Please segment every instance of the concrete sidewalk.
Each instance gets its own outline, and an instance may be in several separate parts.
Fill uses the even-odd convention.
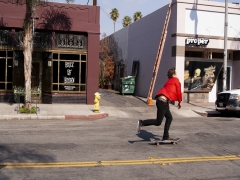
[[[181,109],[181,113],[189,113],[186,111],[190,111],[195,113],[201,116],[211,117],[213,116],[217,116],[221,115],[221,113],[217,111],[216,112],[215,103],[182,103],[181,106],[182,106]],[[175,108],[176,109],[178,108],[174,105],[171,106]]]
[[[0,119],[19,119],[17,120],[24,119],[90,119],[88,120],[95,119],[99,119],[107,117],[109,113],[118,116],[118,107],[108,107],[100,106],[100,113],[93,113],[93,105],[79,104],[38,104],[40,111],[37,112],[37,114],[19,114],[15,109],[19,104],[12,104],[12,105],[5,103],[0,103]],[[182,103],[182,107],[179,111],[176,105],[170,105],[171,111],[181,116],[187,117],[208,116],[217,116],[221,114],[219,112],[215,111],[215,107],[214,103]],[[143,97],[141,101],[146,101]],[[146,107],[148,106],[146,103]],[[155,106],[155,102],[154,103]]]
[[[181,103],[181,108],[182,109],[178,110],[177,105],[179,103],[175,102],[175,105],[170,104],[171,111],[182,116],[187,117],[193,117],[195,113],[195,115],[197,115],[209,117],[213,116],[217,116],[221,115],[221,113],[216,111],[215,104],[214,102],[204,103]],[[145,102],[147,102],[147,98],[137,97],[138,98]],[[154,99],[153,102],[154,106],[156,103],[156,102]]]
[[[0,103],[0,119],[97,119],[104,118],[108,116],[108,114],[104,112],[94,113],[93,109],[93,105],[79,104],[38,104],[37,106],[40,110],[35,114],[20,114],[15,110],[18,105],[19,104],[12,104],[12,105],[5,103]],[[34,103],[33,106],[35,105]]]

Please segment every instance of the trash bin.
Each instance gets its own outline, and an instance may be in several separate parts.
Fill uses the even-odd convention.
[[[127,76],[129,77],[120,78],[120,94],[124,95],[125,94],[134,94],[135,86],[135,76]]]

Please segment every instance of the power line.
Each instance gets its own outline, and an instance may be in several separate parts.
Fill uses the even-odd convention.
[[[108,17],[109,18],[112,20],[112,18],[110,17],[108,13],[107,14],[105,10],[104,12],[104,10],[99,3],[97,4],[100,8]],[[123,22],[115,21],[118,23],[122,23]]]

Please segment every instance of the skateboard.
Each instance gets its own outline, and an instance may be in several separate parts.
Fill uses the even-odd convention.
[[[156,144],[154,145],[160,146],[158,145],[165,144],[169,144],[176,145],[180,139],[181,138],[177,138],[169,140],[166,140],[162,141],[164,140],[159,140],[151,138],[150,140]]]

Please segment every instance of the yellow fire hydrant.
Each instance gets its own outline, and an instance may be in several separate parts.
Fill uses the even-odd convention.
[[[95,96],[94,103],[94,111],[95,113],[99,113],[100,105],[100,103],[99,102],[101,98],[101,94],[97,92],[93,95]]]

